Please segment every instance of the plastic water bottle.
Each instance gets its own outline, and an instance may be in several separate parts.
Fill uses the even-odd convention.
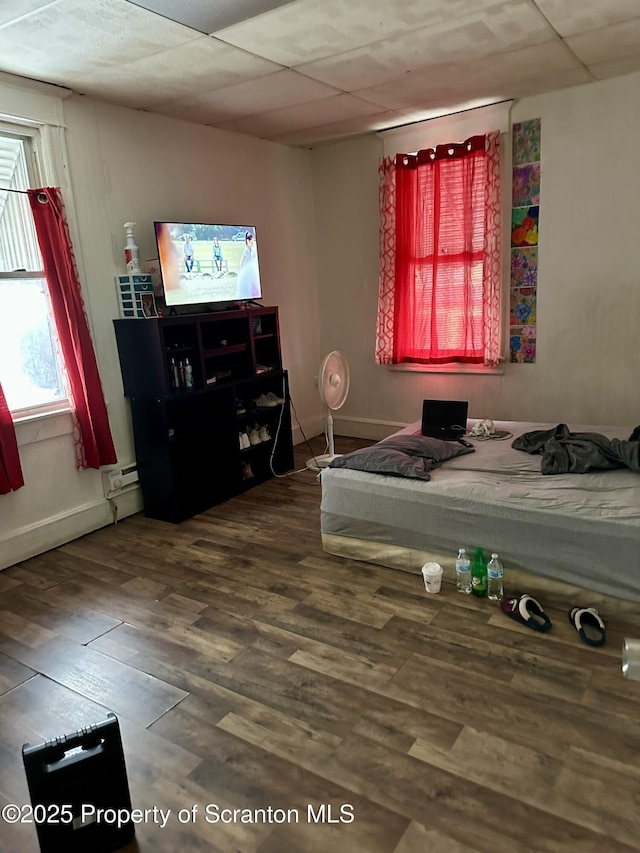
[[[487,567],[488,582],[487,593],[489,599],[499,601],[503,598],[503,567],[498,558],[498,553],[491,553],[491,559]]]
[[[457,591],[466,594],[470,594],[472,590],[471,568],[469,559],[464,548],[460,548],[456,562],[456,573]]]
[[[190,363],[188,358],[186,358],[184,367],[185,379],[185,385],[187,389],[191,390],[194,388],[193,369],[192,365]]]
[[[481,547],[477,547],[473,559],[471,574],[472,574],[472,594],[478,597],[487,597],[487,564]]]
[[[178,367],[175,361],[174,356],[171,359],[170,372],[171,385],[174,389],[178,389],[180,386],[179,374]]]

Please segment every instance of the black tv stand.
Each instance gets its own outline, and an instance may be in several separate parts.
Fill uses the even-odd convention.
[[[253,307],[221,312],[114,321],[125,395],[130,399],[137,461],[145,508],[148,517],[177,523],[294,467],[288,375],[282,365],[277,307]],[[259,441],[248,437],[257,429]]]

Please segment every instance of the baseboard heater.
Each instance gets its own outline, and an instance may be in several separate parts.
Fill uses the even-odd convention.
[[[134,485],[139,482],[138,472],[136,463],[131,463],[111,470],[104,471],[103,476],[105,497],[109,499],[121,494],[129,489]]]

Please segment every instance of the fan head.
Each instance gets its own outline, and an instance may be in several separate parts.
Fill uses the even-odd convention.
[[[328,408],[335,411],[341,408],[348,396],[350,383],[350,374],[348,362],[346,356],[341,351],[332,351],[326,355],[321,364],[318,379],[318,387],[321,398]]]

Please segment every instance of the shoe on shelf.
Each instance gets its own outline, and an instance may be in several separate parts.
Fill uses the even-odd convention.
[[[246,414],[246,404],[242,401],[236,398],[235,402],[236,414],[239,415]]]
[[[270,408],[275,404],[270,403],[266,395],[260,395],[259,397],[253,400],[254,403],[257,408]]]
[[[261,443],[261,439],[259,437],[258,431],[255,427],[249,431],[248,437],[249,445],[252,446],[258,445]]]
[[[250,448],[250,440],[248,434],[245,432],[240,432],[239,435],[239,439],[240,449],[243,450]]]
[[[268,392],[267,394],[263,394],[253,401],[257,408],[271,408],[283,404],[285,400],[279,397],[272,392]]]
[[[284,398],[278,396],[272,392],[269,392],[265,395],[269,403],[270,406],[275,406],[283,404],[285,402]]]
[[[259,437],[262,442],[267,442],[271,440],[271,436],[269,432],[268,427],[265,425],[260,428],[258,433]]]
[[[253,478],[254,474],[249,463],[244,463],[242,471],[242,477],[243,481],[245,481]]]

